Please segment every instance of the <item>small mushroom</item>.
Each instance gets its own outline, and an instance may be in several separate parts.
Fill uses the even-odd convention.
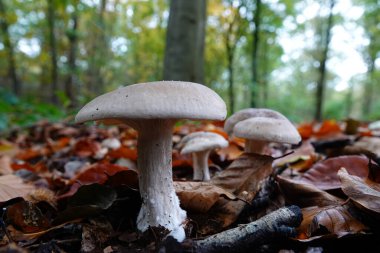
[[[181,148],[181,154],[188,154],[192,153],[193,165],[194,172],[193,173],[193,179],[195,180],[210,181],[210,174],[208,164],[208,158],[211,151],[218,148],[228,147],[228,142],[220,135],[215,133],[209,132],[195,132],[186,136],[178,143],[177,148]]]
[[[226,132],[234,135],[234,136],[246,139],[245,152],[250,153],[262,153],[266,145],[271,142],[293,144],[297,144],[302,140],[297,130],[287,118],[278,112],[268,109],[250,108],[241,111],[233,115],[226,121],[225,128]]]
[[[182,224],[186,218],[186,212],[180,208],[179,201],[174,189],[172,178],[172,129],[176,121],[180,119],[190,119],[199,120],[203,119],[222,120],[226,117],[226,106],[223,100],[213,91],[205,86],[196,83],[175,81],[160,81],[155,82],[136,84],[120,88],[95,98],[83,107],[76,116],[75,121],[78,123],[96,120],[107,124],[114,123],[125,123],[138,131],[138,156],[137,165],[139,173],[139,187],[142,200],[142,205],[137,220],[137,226],[140,231],[145,231],[150,227],[157,227],[161,226],[171,231],[171,235],[179,241],[185,240],[185,236]]]

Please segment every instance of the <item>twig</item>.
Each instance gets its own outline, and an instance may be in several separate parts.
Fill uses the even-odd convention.
[[[254,248],[269,242],[274,239],[280,237],[287,237],[294,236],[295,230],[293,227],[299,226],[302,220],[302,213],[299,207],[295,206],[290,206],[279,209],[267,215],[256,221],[213,235],[205,239],[199,240],[193,242],[193,248],[194,252],[206,253],[219,252],[243,252],[250,248]]]

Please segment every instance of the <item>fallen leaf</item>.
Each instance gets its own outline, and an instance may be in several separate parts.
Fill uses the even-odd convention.
[[[31,191],[36,190],[34,186],[30,184],[24,183],[22,179],[12,174],[1,176],[0,177],[0,202],[4,202],[17,197],[24,197],[30,193]]]
[[[92,139],[88,138],[81,138],[83,139],[79,139],[75,144],[73,148],[73,153],[78,156],[81,157],[90,157],[94,156],[101,150],[101,146],[100,143]]]
[[[278,175],[276,179],[279,184],[281,190],[288,204],[293,204],[297,205],[301,207],[318,206],[322,207],[323,206],[337,205],[341,204],[345,201],[328,193],[315,187],[314,185],[296,180],[289,179]]]
[[[245,153],[230,164],[230,166],[219,174],[213,177],[210,182],[215,185],[237,196],[237,200],[233,201],[221,197],[209,211],[210,216],[209,221],[212,219],[212,224],[208,222],[200,225],[199,233],[204,234],[208,234],[217,232],[235,222],[241,212],[247,204],[251,202],[256,195],[265,179],[269,177],[273,171],[272,167],[273,157],[264,155],[249,153]]]
[[[361,138],[352,145],[355,147],[363,148],[374,153],[378,156],[380,156],[380,138],[378,137],[363,137]]]
[[[187,211],[205,213],[218,201],[221,196],[224,196],[232,200],[236,199],[236,196],[225,190],[208,182],[182,181],[174,181],[174,187],[178,196],[180,200],[181,206]]]
[[[314,129],[314,135],[319,138],[325,137],[328,136],[336,135],[343,132],[340,126],[337,121],[333,120],[326,120],[324,121]]]
[[[107,155],[112,158],[126,158],[135,161],[137,160],[137,149],[135,148],[131,148],[123,146],[119,147],[121,148],[110,150]]]
[[[314,148],[310,143],[309,141],[306,141],[302,143],[301,147],[297,148],[294,152],[288,155],[275,160],[273,163],[274,168],[275,167],[281,167],[287,165],[291,168],[296,170],[299,171],[304,171],[310,168],[316,161],[318,156],[315,152]]]
[[[219,149],[215,152],[220,156],[220,160],[222,161],[229,160],[234,160],[236,159],[244,153],[244,151],[235,143],[230,141],[228,146],[224,148]]]
[[[13,172],[11,165],[11,158],[9,156],[5,155],[0,155],[0,174],[5,175],[14,173]]]
[[[305,124],[300,124],[297,128],[298,131],[302,138],[303,139],[310,139],[308,138],[312,137],[314,131],[313,130],[313,124],[309,123],[303,123]]]
[[[259,188],[259,183],[264,179],[268,177],[273,171],[272,167],[272,163],[274,158],[270,156],[251,153],[245,153],[230,164],[227,169],[223,170],[222,172],[215,176],[211,179],[211,183],[224,189],[236,195],[240,194],[244,191],[253,192],[257,192]]]
[[[350,234],[355,234],[365,232],[367,229],[367,227],[355,219],[348,211],[346,207],[342,206],[336,206],[314,207],[316,206],[302,209],[303,216],[303,220],[301,224],[298,228],[299,235],[300,241],[309,241],[320,238],[322,236],[334,236],[338,238]],[[306,234],[307,239],[303,238]]]
[[[367,157],[354,155],[355,156],[343,156],[331,158],[325,160],[317,163],[313,166],[309,170],[305,172],[299,180],[302,182],[313,184],[313,185],[322,190],[329,190],[341,188],[341,184],[337,173],[341,167],[346,167],[350,174],[358,176],[364,178],[368,176],[368,165],[369,161]]]
[[[357,205],[362,208],[369,210],[378,214],[380,214],[380,184],[374,182],[370,180],[366,180],[353,175],[350,175],[345,168],[341,168],[338,173],[338,175],[342,183],[342,189],[345,194]]]
[[[38,207],[34,204],[28,201],[22,201],[9,206],[6,210],[7,219],[7,223],[12,225],[20,229],[24,233],[34,233],[43,231],[50,227],[50,222],[47,218]]]
[[[68,201],[68,208],[59,213],[57,217],[53,220],[52,225],[58,225],[69,221],[91,216],[91,215],[98,214],[102,211],[110,207],[117,198],[117,194],[115,190],[109,186],[97,184],[92,184],[90,185],[85,185],[81,186],[78,190]]]

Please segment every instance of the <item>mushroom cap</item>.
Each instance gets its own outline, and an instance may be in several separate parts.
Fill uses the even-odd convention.
[[[253,140],[258,140],[272,142],[293,144],[297,144],[301,141],[301,137],[297,130],[290,121],[286,119],[271,118],[263,117],[254,117],[242,121],[236,124],[233,130],[234,135],[238,137]]]
[[[129,120],[133,121],[141,119],[198,119],[223,120],[226,116],[226,106],[224,102],[217,93],[205,86],[197,83],[176,81],[159,81],[155,82],[141,83],[119,88],[115,90],[97,97],[85,105],[78,113],[75,118],[75,122],[80,123],[94,120],[117,123]]]
[[[218,134],[210,132],[194,132],[184,137],[178,146],[182,148],[181,153],[182,154],[186,154],[195,152],[199,152],[213,149],[226,147],[228,146],[228,142],[225,138]]]
[[[263,117],[279,119],[286,119],[286,117],[280,113],[276,111],[270,109],[262,108],[246,108],[235,113],[228,118],[225,122],[224,129],[227,133],[228,135],[232,135],[233,133],[234,126],[239,122],[253,117]]]

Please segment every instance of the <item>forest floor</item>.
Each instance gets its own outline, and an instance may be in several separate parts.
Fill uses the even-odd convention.
[[[345,122],[327,121],[320,124],[302,124],[297,128],[303,139],[302,144],[293,147],[274,144],[268,146],[265,155],[243,153],[245,140],[227,137],[222,123],[208,122],[197,124],[186,122],[175,127],[173,138],[173,175],[176,192],[188,217],[185,225],[186,239],[182,244],[165,237],[167,231],[151,229],[141,235],[136,228],[136,220],[141,204],[136,166],[137,154],[137,132],[128,127],[108,127],[89,125],[75,125],[42,121],[30,127],[6,132],[0,136],[0,154],[1,252],[231,252],[378,252],[378,240],[380,233],[380,132],[370,131],[365,123],[349,121]],[[192,180],[192,160],[190,155],[181,155],[176,146],[185,135],[197,131],[210,131],[221,135],[229,140],[229,146],[212,152],[208,161],[213,179],[207,182]],[[260,229],[256,236],[251,234],[231,242],[230,247],[217,245],[212,249],[204,246],[213,235],[223,236],[232,229],[234,234],[243,233],[244,224],[252,224]]]

